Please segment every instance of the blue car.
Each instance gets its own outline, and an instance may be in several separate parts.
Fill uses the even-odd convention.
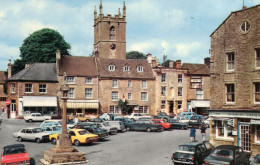
[[[44,132],[51,134],[58,134],[62,133],[62,126],[55,126],[51,127],[47,127],[41,128]]]
[[[179,116],[183,116],[188,118],[189,120],[192,116],[197,115],[195,112],[181,112],[177,115]]]

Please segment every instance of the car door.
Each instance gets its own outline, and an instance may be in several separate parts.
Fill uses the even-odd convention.
[[[76,135],[74,131],[69,131],[70,136],[71,134],[71,140],[73,144],[76,138]]]
[[[236,148],[235,155],[235,161],[237,165],[242,165],[247,164],[248,158],[247,159],[246,155],[241,147],[240,146],[237,150]]]
[[[34,140],[35,139],[34,136],[32,129],[27,129],[25,135],[25,139],[30,140]]]
[[[45,120],[44,116],[43,116],[40,114],[36,114],[36,117],[37,121],[44,121]]]

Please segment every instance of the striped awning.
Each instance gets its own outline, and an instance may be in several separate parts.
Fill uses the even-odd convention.
[[[99,107],[99,101],[97,100],[68,100],[67,103],[67,108],[76,109],[98,109]]]

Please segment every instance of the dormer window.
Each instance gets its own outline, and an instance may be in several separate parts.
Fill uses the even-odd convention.
[[[124,66],[123,71],[125,72],[129,72],[130,71],[130,67],[128,66]]]
[[[143,67],[142,66],[138,66],[137,69],[138,72],[143,72]]]
[[[109,65],[108,69],[110,70],[108,71],[115,71],[115,66],[113,65]]]

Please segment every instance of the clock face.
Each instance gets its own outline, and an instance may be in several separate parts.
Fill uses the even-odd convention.
[[[112,43],[110,47],[113,51],[116,47],[116,46],[113,42],[113,45]]]

